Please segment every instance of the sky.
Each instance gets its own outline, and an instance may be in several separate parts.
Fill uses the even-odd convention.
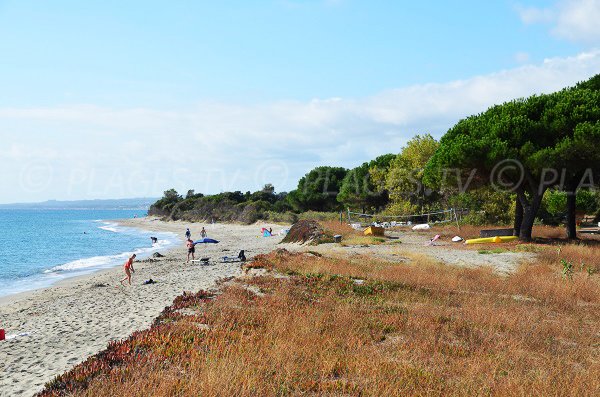
[[[0,190],[0,203],[132,197],[159,197],[165,189],[214,193],[231,190],[255,191],[271,182],[279,192],[295,189],[298,179],[315,166],[327,165],[351,168],[384,153],[397,153],[414,134],[430,133],[438,139],[460,119],[514,98],[555,91],[600,73],[600,0],[390,1],[329,0],[213,1],[66,1],[0,0],[0,176],[5,188]]]

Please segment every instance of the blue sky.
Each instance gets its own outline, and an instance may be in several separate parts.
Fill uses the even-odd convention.
[[[438,137],[462,117],[511,98],[552,91],[600,72],[600,0],[516,1],[379,1],[325,0],[303,1],[97,1],[0,1],[0,134],[4,144],[0,151],[0,174],[11,187],[0,192],[0,202],[160,195],[168,187],[212,193],[231,189],[254,190],[271,181],[278,190],[289,190],[313,166],[327,164],[351,167],[382,153],[397,152],[413,134],[428,132]]]

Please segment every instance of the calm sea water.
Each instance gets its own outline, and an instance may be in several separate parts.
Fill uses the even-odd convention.
[[[28,290],[46,287],[62,279],[80,275],[115,266],[124,262],[131,253],[136,253],[140,260],[154,252],[177,243],[176,235],[169,233],[156,233],[119,226],[110,220],[145,216],[145,211],[139,210],[0,210],[0,297]],[[149,236],[155,236],[160,240],[153,247]]]

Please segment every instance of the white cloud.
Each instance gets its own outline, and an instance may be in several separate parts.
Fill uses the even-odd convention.
[[[600,1],[596,0],[572,0],[565,1],[559,6],[558,11],[557,26],[556,24],[555,32],[562,37],[573,40],[579,40],[598,43],[600,40]]]
[[[439,137],[461,118],[484,110],[493,104],[537,93],[551,92],[588,78],[600,71],[600,50],[566,58],[553,58],[536,65],[528,65],[487,75],[441,84],[426,84],[388,90],[366,98],[353,99],[335,98],[306,101],[283,101],[253,105],[206,102],[184,109],[161,110],[136,108],[118,109],[87,105],[76,105],[51,108],[0,108],[0,136],[5,144],[0,151],[0,173],[7,188],[0,194],[0,202],[54,198],[65,199],[160,195],[164,189],[174,187],[182,192],[190,188],[209,193],[232,189],[253,190],[270,181],[281,191],[294,188],[298,178],[316,165],[337,165],[352,167],[383,153],[398,152],[406,141],[415,134],[428,132]]]
[[[552,25],[552,33],[559,37],[574,41],[590,43],[597,45],[600,41],[600,1],[596,0],[559,0],[553,5],[547,8],[525,7],[521,6],[517,7],[517,11],[521,19],[525,24],[546,23]]]

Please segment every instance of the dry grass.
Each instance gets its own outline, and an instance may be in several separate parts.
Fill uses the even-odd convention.
[[[507,278],[498,277],[488,270],[444,267],[423,255],[411,254],[411,264],[392,264],[361,257],[345,260],[289,253],[284,250],[258,257],[255,264],[290,274],[289,278],[256,277],[248,282],[260,295],[239,284],[230,285],[216,300],[202,294],[177,300],[173,308],[165,310],[154,327],[112,347],[120,354],[94,358],[53,383],[46,395],[68,394],[64,385],[75,378],[81,381],[69,393],[90,396],[150,395],[169,396],[205,395],[209,396],[342,395],[381,396],[421,395],[553,395],[591,396],[600,394],[600,278],[576,268],[572,280],[561,276],[560,259],[589,259],[599,252],[597,248],[581,251],[575,245],[558,250],[555,246],[542,251],[538,262],[522,268],[518,273]],[[175,308],[195,308],[197,315],[180,315]],[[86,365],[96,371],[86,371]]]
[[[322,221],[320,223],[326,232],[331,235],[341,235],[345,238],[352,236],[363,236],[362,232],[358,231],[354,229],[349,225],[345,223],[341,223],[338,221]]]
[[[390,240],[383,237],[369,236],[350,236],[342,241],[341,245],[345,246],[349,246],[364,245],[362,246],[371,245],[379,245],[387,243],[396,243],[400,240]]]

